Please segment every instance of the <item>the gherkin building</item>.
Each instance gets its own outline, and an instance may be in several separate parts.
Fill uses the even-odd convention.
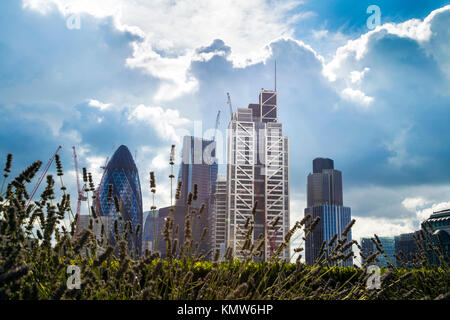
[[[117,241],[114,234],[114,221],[118,218],[118,228],[122,234],[127,221],[130,221],[132,226],[132,232],[127,232],[131,235],[128,239],[129,247],[140,254],[142,251],[142,229],[143,219],[142,196],[138,171],[135,163],[129,150],[125,145],[121,145],[116,151],[108,163],[104,175],[103,181],[100,187],[99,202],[101,216],[111,216],[110,233],[111,245]],[[117,211],[114,202],[114,196],[117,196],[121,208],[123,221],[119,220],[120,215]],[[112,197],[108,199],[108,193],[109,185],[112,185]],[[137,225],[141,226],[139,233],[136,234]]]

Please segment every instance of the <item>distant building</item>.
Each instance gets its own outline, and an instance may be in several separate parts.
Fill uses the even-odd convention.
[[[378,260],[380,260],[379,265],[382,266],[388,266],[388,262],[392,263],[395,267],[396,265],[396,260],[394,256],[395,252],[395,241],[394,237],[379,237],[382,247],[383,251],[385,252],[386,256],[382,254],[378,255]]]
[[[137,168],[130,152],[126,146],[121,145],[116,151],[108,163],[106,168],[102,185],[100,187],[99,198],[100,208],[100,215],[111,217],[110,232],[111,243],[114,244],[116,241],[113,228],[115,220],[119,219],[120,213],[116,211],[114,200],[108,200],[108,190],[110,183],[113,187],[112,194],[118,197],[122,211],[123,221],[123,225],[119,222],[119,230],[123,231],[123,226],[127,221],[131,222],[133,229],[133,234],[129,241],[129,248],[135,252],[136,248],[139,253],[142,253],[142,235],[143,213],[141,187]],[[140,231],[136,236],[135,232],[139,224],[141,226]]]
[[[343,206],[342,175],[340,171],[334,169],[334,165],[333,160],[324,158],[317,158],[313,160],[313,173],[308,175],[307,184],[307,207],[305,210],[305,216],[310,214],[313,221],[316,217],[320,217],[320,222],[315,228],[307,237],[305,243],[305,259],[308,264],[312,265],[318,258],[323,259],[327,257],[327,252],[321,257],[319,257],[320,249],[324,240],[328,243],[336,233],[339,240],[342,233],[351,220],[351,208]],[[353,260],[351,256],[350,258],[341,264],[344,266],[353,266]],[[351,240],[351,230],[347,236],[347,242]]]
[[[192,238],[194,246],[198,243],[199,247],[198,252],[199,255],[206,254],[211,248],[210,236],[209,223],[211,196],[215,191],[218,168],[215,152],[216,145],[214,141],[188,136],[183,137],[182,158],[178,178],[181,183],[180,198],[176,200],[173,209],[173,215],[174,221],[172,239],[177,239],[180,246],[183,244],[184,240],[186,217],[188,210],[191,215],[191,224]],[[166,243],[163,234],[166,220],[170,213],[170,206],[159,209],[158,222],[161,238],[157,245],[162,257],[167,257]],[[188,199],[190,193],[194,194],[195,185],[197,185],[197,200],[192,199],[191,204],[188,206]],[[209,230],[202,241],[201,237],[205,228]],[[200,214],[201,205],[205,205],[203,210]],[[178,225],[178,233],[175,232]],[[191,214],[193,210],[196,214]]]
[[[202,204],[207,205],[211,194],[215,191],[215,183],[217,178],[218,166],[215,154],[216,143],[214,141],[188,136],[183,137],[182,160],[177,180],[182,182],[180,197],[176,202],[176,205],[186,205],[189,193],[194,192],[194,185],[197,185],[198,191],[198,198],[194,204],[194,207],[200,208]]]
[[[155,210],[155,214],[153,217],[153,211],[148,211],[143,213],[146,217],[143,232],[142,248],[143,252],[143,254],[147,248],[150,252],[155,250],[154,245],[155,247],[156,240],[159,236],[159,231],[160,231],[158,223],[158,210]]]
[[[265,239],[261,259],[268,260],[283,242],[289,230],[289,153],[288,137],[283,136],[282,124],[278,120],[278,108],[277,91],[261,89],[257,104],[248,104],[248,108],[239,108],[232,114],[232,118],[229,124],[228,147],[227,190],[227,208],[228,212],[227,223],[227,242],[237,257],[242,258],[245,253],[242,248],[246,240],[245,227],[247,219],[253,219],[252,211],[256,201],[257,205],[252,234],[253,241],[257,244],[260,234]],[[290,260],[289,245],[281,253],[279,257],[282,260]]]
[[[203,231],[207,226],[207,219],[203,216],[207,213],[204,211],[201,215],[197,209],[192,209],[197,211],[195,214],[190,214],[191,234],[191,239],[193,242],[193,248],[191,252],[195,254],[195,248],[196,244],[199,244],[197,253],[199,256],[207,253],[210,247],[207,237],[201,241],[201,238]],[[188,206],[173,206],[173,227],[171,236],[173,240],[178,238],[178,247],[177,252],[178,252],[185,240],[185,231],[186,217],[188,210]],[[158,250],[163,258],[167,257],[167,244],[164,233],[167,219],[170,214],[171,206],[167,207],[159,208],[158,221],[160,236],[157,240],[157,244]]]
[[[415,256],[418,252],[418,248],[416,243],[416,239],[418,232],[401,234],[395,237],[395,250],[396,254],[400,257],[402,262],[407,265],[411,263],[414,260]]]
[[[79,215],[78,217],[76,233],[77,237],[84,229],[89,229],[90,221],[92,219],[93,232],[98,241],[102,241],[102,225],[105,233],[105,243],[99,245],[98,248],[97,254],[101,253],[105,250],[109,243],[109,234],[111,219],[111,217],[107,216],[99,216],[96,220],[90,215]]]
[[[365,258],[363,258],[361,262],[363,266],[367,261],[366,260],[367,257],[374,253],[374,245],[371,239],[369,238],[361,238],[360,240],[361,252]]]
[[[219,176],[216,183],[216,189],[214,194],[212,195],[210,203],[210,209],[209,222],[211,249],[218,249],[223,251],[226,246],[227,224],[227,182],[225,176]],[[222,254],[225,252],[221,252]]]
[[[433,213],[427,220],[422,223],[422,229],[426,229],[432,232],[434,245],[442,250],[444,254],[445,259],[449,262],[450,254],[450,209],[438,211]],[[432,252],[428,251],[429,258],[431,259],[432,263],[436,264],[440,264],[438,257]]]
[[[382,266],[386,267],[388,266],[388,262],[392,263],[395,267],[396,263],[396,260],[394,256],[396,252],[395,237],[379,237],[381,243],[381,247],[386,254],[387,258],[382,254],[377,254],[377,260],[372,263],[382,267]],[[367,257],[374,253],[378,251],[373,241],[369,238],[361,238],[361,242],[362,252],[366,258]],[[367,262],[363,259],[362,263],[364,264]]]

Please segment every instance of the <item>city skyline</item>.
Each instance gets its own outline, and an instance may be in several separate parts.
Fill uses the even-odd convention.
[[[204,20],[204,28],[189,28],[195,10],[184,15],[164,4],[151,9],[143,4],[117,1],[109,6],[94,6],[86,2],[76,7],[64,6],[65,1],[48,0],[2,1],[0,14],[1,36],[0,122],[1,154],[13,153],[14,159],[13,170],[19,170],[37,159],[46,162],[58,145],[62,145],[61,155],[68,191],[77,195],[71,147],[76,145],[81,165],[93,173],[95,182],[99,184],[105,159],[121,144],[127,145],[134,157],[141,177],[147,177],[149,171],[155,171],[157,179],[157,207],[169,205],[168,148],[175,143],[178,157],[182,146],[181,133],[208,138],[212,137],[217,111],[221,111],[219,130],[224,138],[229,119],[226,93],[230,92],[233,110],[244,107],[261,88],[274,89],[274,62],[277,61],[277,87],[280,97],[279,119],[285,126],[283,133],[291,138],[291,221],[300,220],[307,205],[306,184],[311,160],[317,157],[333,158],[345,174],[345,203],[352,208],[352,216],[357,219],[352,236],[356,239],[376,233],[383,237],[412,232],[433,212],[450,207],[450,182],[447,119],[449,115],[448,31],[450,8],[447,1],[430,1],[412,6],[405,2],[380,1],[381,25],[376,29],[369,29],[366,23],[368,2],[315,3],[311,0],[288,8],[264,1],[237,5],[224,4],[221,13],[233,22]],[[155,18],[175,15],[177,22],[170,31],[148,23],[139,13]],[[151,196],[143,179],[143,208],[150,210]],[[192,6],[203,16],[213,16],[214,8]],[[80,17],[80,26],[68,23]],[[247,12],[262,19],[248,19]],[[189,33],[191,29],[199,30],[198,34]]]

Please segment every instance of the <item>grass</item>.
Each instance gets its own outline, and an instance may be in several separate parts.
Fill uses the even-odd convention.
[[[77,218],[71,209],[70,198],[65,189],[61,161],[56,157],[57,173],[61,190],[58,201],[55,194],[56,185],[52,175],[48,175],[45,188],[40,198],[26,206],[29,197],[26,188],[38,171],[42,163],[38,160],[12,180],[8,180],[13,156],[8,155],[4,172],[4,178],[0,192],[0,299],[76,299],[207,299],[257,300],[274,299],[348,299],[357,300],[380,299],[449,299],[450,273],[448,256],[431,237],[431,232],[424,229],[418,242],[420,252],[408,268],[390,266],[381,269],[381,289],[369,290],[366,285],[370,275],[365,271],[367,266],[374,263],[379,255],[386,255],[376,235],[373,240],[377,245],[377,252],[368,257],[363,257],[366,262],[362,267],[340,267],[336,266],[353,255],[352,245],[360,246],[356,241],[348,242],[345,235],[352,229],[353,221],[342,234],[323,245],[320,257],[312,267],[302,263],[299,258],[293,263],[279,261],[278,256],[297,231],[302,231],[306,237],[319,221],[307,217],[296,223],[285,238],[285,242],[268,262],[255,262],[260,255],[265,239],[252,237],[253,219],[248,219],[246,232],[247,240],[243,246],[244,258],[237,260],[230,247],[220,261],[217,250],[201,256],[196,249],[198,244],[192,240],[192,228],[190,216],[195,216],[196,212],[187,212],[183,243],[179,243],[174,231],[173,218],[169,215],[161,235],[167,246],[168,258],[161,259],[159,252],[136,253],[132,240],[139,231],[119,216],[114,225],[114,245],[109,241],[108,228],[102,227],[101,237],[94,236],[94,223],[101,223],[95,208],[88,206],[91,216],[90,227],[82,231],[76,229]],[[81,288],[69,290],[67,286],[67,268],[71,265],[79,266],[81,273]],[[86,196],[95,204],[95,192],[91,175],[84,170],[83,175],[88,185]],[[120,213],[122,204],[109,193],[109,200]],[[153,195],[157,192],[153,173],[150,187]],[[302,248],[296,248],[296,253],[300,255]],[[195,193],[187,198],[196,198]],[[398,265],[405,265],[398,259]],[[174,197],[179,197],[178,189]]]

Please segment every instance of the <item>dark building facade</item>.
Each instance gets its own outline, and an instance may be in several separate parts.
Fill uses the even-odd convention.
[[[110,230],[110,238],[113,245],[116,242],[113,228],[115,220],[119,218],[119,212],[117,212],[113,201],[108,201],[108,185],[113,184],[113,195],[117,196],[121,204],[123,219],[123,225],[119,224],[119,229],[122,230],[126,221],[130,221],[133,228],[133,235],[129,242],[130,248],[132,248],[140,253],[142,252],[142,233],[143,217],[142,196],[140,182],[137,168],[130,152],[126,146],[121,145],[116,151],[108,163],[105,172],[103,181],[100,187],[99,211],[102,216],[107,216],[111,217]],[[141,231],[136,235],[135,231],[138,225],[141,225]]]
[[[210,199],[210,203],[209,228],[210,232],[209,236],[209,240],[211,244],[211,248],[220,250],[222,255],[224,253],[226,245],[227,227],[227,184],[226,177],[222,176],[219,176],[216,183],[216,188],[215,192]]]
[[[317,158],[313,160],[313,173],[322,173],[323,170],[328,169],[334,169],[334,162],[332,159],[326,158]]]
[[[395,237],[395,251],[397,255],[401,258],[404,264],[408,264],[412,262],[415,256],[418,252],[418,248],[416,243],[416,239],[418,235],[419,231],[415,231],[417,232],[401,234]]]
[[[317,158],[313,160],[313,173],[308,175],[307,184],[307,206],[310,207],[318,205],[328,205],[343,206],[342,176],[341,171],[334,169],[333,159]]]
[[[333,160],[325,158],[317,158],[313,160],[313,173],[308,175],[307,184],[307,207],[305,210],[305,216],[309,214],[312,216],[312,220],[319,216],[320,222],[307,237],[305,243],[305,258],[307,263],[311,265],[319,258],[319,252],[322,245],[323,241],[329,242],[332,237],[336,234],[340,240],[342,232],[351,220],[351,208],[343,206],[342,175],[340,171],[334,169],[334,165]],[[344,266],[353,266],[353,259],[350,258],[340,264]],[[351,241],[351,230],[347,235],[347,241]],[[327,253],[321,258],[322,259],[326,258]]]
[[[194,193],[194,185],[197,185],[198,189],[198,198],[194,205],[199,208],[203,203],[206,205],[211,194],[214,193],[218,170],[218,165],[215,156],[215,142],[210,140],[203,139],[190,136],[185,136],[183,140],[182,156],[182,160],[178,177],[178,181],[182,181],[182,186],[180,195],[180,199],[176,200],[176,205],[185,205],[190,192]]]
[[[210,235],[205,236],[205,239],[201,240],[203,230],[208,227],[210,211],[211,196],[215,191],[218,170],[218,166],[215,154],[215,147],[216,145],[214,141],[188,136],[183,137],[182,159],[179,172],[178,179],[182,184],[180,192],[180,197],[176,201],[173,207],[173,222],[172,239],[178,239],[179,245],[183,244],[184,240],[186,217],[188,209],[190,213],[192,236],[194,247],[198,242],[199,248],[198,253],[201,255],[207,253],[211,246]],[[170,213],[171,206],[159,209],[158,224],[161,236],[157,245],[162,257],[167,257],[166,242],[163,235],[166,221]],[[197,200],[192,200],[191,205],[188,207],[188,198],[190,193],[194,193],[195,184],[197,187]],[[201,205],[205,205],[205,207],[200,214]],[[175,232],[178,225],[178,233]],[[195,214],[191,213],[195,210]]]
[[[192,209],[197,211],[195,214],[190,214],[191,238],[193,242],[193,247],[191,252],[195,253],[195,247],[198,243],[198,255],[205,255],[211,248],[210,243],[206,235],[202,241],[201,238],[204,228],[208,228],[208,221],[205,215],[207,214],[206,210],[200,214],[198,210]],[[185,240],[185,231],[186,217],[188,209],[193,210],[187,206],[179,206],[175,205],[173,208],[173,225],[171,237],[173,239],[178,239],[178,243],[179,247],[176,252],[178,253]],[[157,249],[160,253],[162,258],[167,258],[167,244],[164,233],[167,219],[170,214],[171,206],[165,207],[159,209],[158,221],[159,231],[157,243]]]
[[[428,229],[432,234],[432,241],[434,245],[442,250],[447,263],[450,262],[450,208],[445,210],[437,211],[432,214],[427,220],[422,223],[422,229]],[[431,262],[436,265],[440,265],[440,261],[437,255],[430,250],[427,250],[427,254]]]

